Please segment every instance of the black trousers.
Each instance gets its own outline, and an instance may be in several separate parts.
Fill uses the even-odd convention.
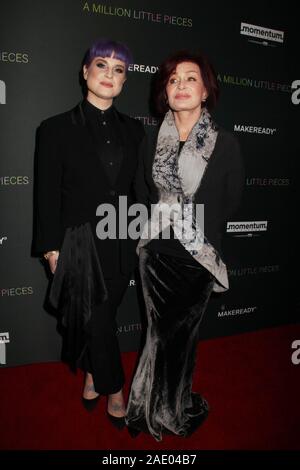
[[[117,310],[121,302],[129,283],[130,275],[120,275],[115,275],[113,279],[106,279],[105,281],[108,292],[108,297],[107,301],[100,305],[96,305],[93,309],[91,317],[86,327],[87,335],[86,345],[82,356],[79,365],[83,370],[92,374],[94,383],[95,391],[102,395],[106,395],[116,393],[123,387],[125,379],[122,365],[120,352],[117,335],[117,327],[116,320]]]

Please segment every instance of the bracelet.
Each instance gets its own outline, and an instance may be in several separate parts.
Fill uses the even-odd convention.
[[[50,251],[46,253],[43,255],[46,260],[48,260],[51,255],[56,254],[59,252],[56,250],[52,250],[54,251]]]

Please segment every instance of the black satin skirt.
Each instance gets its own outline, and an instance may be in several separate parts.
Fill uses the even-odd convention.
[[[64,359],[76,370],[79,359],[86,345],[86,326],[91,318],[92,312],[96,305],[100,305],[106,300],[108,295],[91,228],[90,223],[86,223],[78,226],[67,228],[65,234],[51,288],[49,298],[51,304],[62,313],[62,323],[65,328],[64,343]]]
[[[97,243],[90,223],[67,228],[50,292],[50,303],[61,312],[64,329],[64,350],[63,359],[68,362],[74,371],[79,367],[93,375],[95,390],[102,395],[106,395],[118,392],[124,385],[124,375],[118,341],[116,333],[117,327],[115,319],[118,307],[127,288],[130,275],[117,274],[116,258],[112,260],[114,275],[114,279],[104,279],[100,263]]]
[[[171,433],[182,436],[188,436],[201,424],[206,417],[209,409],[207,401],[198,394],[192,392],[192,382],[200,324],[214,284],[214,276],[197,262],[183,247],[178,240],[154,240],[140,250],[140,273],[147,314],[148,325],[146,341],[133,381],[130,393],[127,412],[127,424],[131,427],[152,434],[156,440],[161,441],[163,433]]]

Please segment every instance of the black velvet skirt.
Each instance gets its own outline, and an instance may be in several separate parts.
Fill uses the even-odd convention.
[[[187,252],[178,240],[153,240],[140,250],[140,272],[148,322],[146,342],[132,383],[127,410],[127,424],[131,427],[152,434],[156,440],[161,441],[163,433],[171,433],[182,436],[189,436],[206,418],[209,408],[205,399],[192,391],[192,382],[200,324],[214,284],[214,277]]]

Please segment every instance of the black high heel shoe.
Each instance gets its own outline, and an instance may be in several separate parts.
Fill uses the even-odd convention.
[[[110,421],[113,425],[115,427],[120,430],[124,429],[125,425],[126,427],[125,417],[117,417],[112,415],[107,411],[106,413]]]
[[[100,395],[99,395],[92,399],[87,399],[83,397],[82,398],[82,403],[85,409],[90,412],[94,410],[97,405],[100,398]]]

